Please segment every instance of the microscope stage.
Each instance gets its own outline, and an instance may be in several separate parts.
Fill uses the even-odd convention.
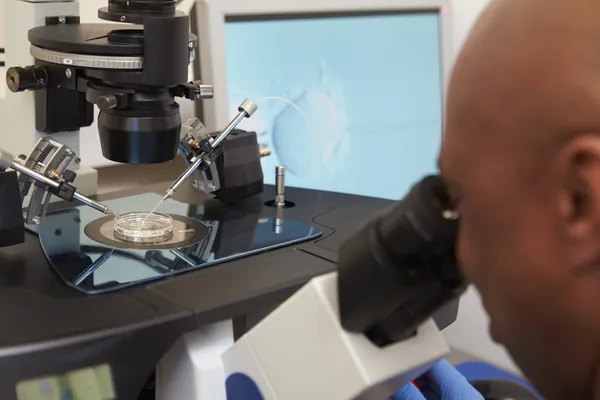
[[[216,201],[197,208],[174,200],[168,200],[161,205],[160,211],[173,218],[173,233],[170,239],[161,243],[132,243],[114,236],[114,216],[98,218],[100,214],[87,206],[82,206],[51,212],[35,227],[45,254],[51,266],[67,285],[87,294],[101,294],[215,265],[297,243],[314,239],[322,235],[321,229],[281,218],[268,218],[255,214],[229,210]],[[146,208],[162,199],[158,194],[148,193],[103,202],[109,207],[122,213]]]

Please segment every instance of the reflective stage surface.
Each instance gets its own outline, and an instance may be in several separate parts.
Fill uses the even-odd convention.
[[[53,268],[67,284],[87,294],[99,294],[209,266],[319,237],[322,233],[319,229],[292,221],[263,218],[257,215],[228,210],[216,201],[214,209],[209,206],[192,206],[169,199],[161,207],[160,212],[184,217],[180,220],[195,220],[193,225],[196,240],[185,241],[179,248],[155,249],[144,247],[136,247],[136,244],[113,246],[107,244],[111,240],[93,240],[100,238],[94,234],[93,229],[102,215],[88,207],[84,206],[48,213],[39,226],[29,228],[38,233],[42,247]],[[102,202],[116,212],[141,211],[150,209],[163,197],[156,194],[146,194]]]

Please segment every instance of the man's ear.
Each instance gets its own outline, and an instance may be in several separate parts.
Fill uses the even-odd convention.
[[[574,250],[578,253],[578,263],[596,261],[600,260],[600,134],[585,134],[577,137],[567,144],[561,153],[561,166],[564,172],[562,186],[564,190],[561,201],[561,205],[567,229],[567,234],[571,243],[575,246]]]

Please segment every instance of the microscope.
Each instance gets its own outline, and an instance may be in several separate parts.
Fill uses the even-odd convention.
[[[249,234],[257,225],[269,226],[268,241],[242,256],[225,248],[233,245],[211,220],[203,223],[209,241],[194,243],[182,251],[174,247],[167,249],[178,257],[174,264],[154,250],[146,253],[147,265],[168,269],[170,276],[222,256],[221,262],[233,263],[236,257],[253,257],[257,266],[272,262],[272,255],[288,265],[315,263],[324,271],[337,261],[337,271],[313,279],[233,344],[222,340],[222,374],[212,375],[194,356],[216,346],[212,338],[189,341],[183,346],[174,346],[157,367],[158,399],[221,399],[223,392],[214,397],[199,397],[206,382],[221,387],[232,400],[240,394],[256,393],[255,399],[348,399],[387,398],[399,387],[420,375],[449,351],[439,331],[450,322],[437,323],[430,317],[461,294],[467,286],[454,258],[454,240],[458,223],[440,177],[429,177],[417,184],[406,198],[344,241],[338,251],[333,243],[356,214],[344,202],[363,202],[368,209],[379,209],[383,203],[338,194],[291,191],[291,196],[305,199],[299,208],[284,198],[284,169],[277,169],[276,201],[263,200],[263,174],[259,158],[267,154],[259,149],[256,133],[236,129],[237,125],[256,111],[256,105],[249,100],[239,105],[239,113],[221,132],[208,132],[197,118],[182,124],[177,99],[211,99],[214,88],[202,82],[187,82],[189,63],[195,60],[197,39],[190,31],[189,17],[176,9],[175,0],[111,0],[97,14],[108,24],[82,24],[76,15],[49,13],[42,24],[27,32],[34,65],[9,66],[6,83],[12,92],[32,91],[35,100],[35,129],[43,135],[29,155],[16,156],[0,151],[0,248],[24,242],[24,225],[43,224],[52,196],[82,203],[108,216],[96,223],[97,232],[102,232],[115,210],[79,193],[74,184],[77,171],[69,166],[77,161],[77,153],[54,137],[61,132],[73,132],[94,122],[94,107],[98,108],[97,124],[103,156],[112,161],[133,164],[165,163],[182,154],[188,167],[166,192],[167,199],[186,181],[241,215],[238,235],[249,244],[257,237]],[[168,296],[168,308],[181,315],[194,317],[192,327],[203,319],[195,317],[205,307],[177,297],[184,291],[175,288]],[[117,252],[113,246],[68,284],[76,288]],[[148,302],[163,299],[153,289],[140,288],[136,295]],[[330,229],[319,247],[314,240],[323,233],[312,226],[329,217],[320,227]],[[277,254],[268,251],[310,240],[309,244]],[[156,367],[156,361],[149,356],[142,368]],[[118,380],[120,393],[135,393]],[[288,221],[291,216],[305,221],[308,226]],[[272,230],[265,215],[275,216]],[[293,231],[306,233],[280,240]],[[213,241],[223,246],[220,256]],[[126,370],[115,362],[114,371]],[[134,249],[148,250],[142,242]],[[180,233],[189,230],[184,220]],[[261,252],[267,254],[263,260],[256,255]],[[166,349],[173,344],[165,337]]]
[[[78,200],[105,214],[113,214],[109,208],[77,192],[73,182],[78,174],[68,168],[74,161],[79,162],[74,150],[54,139],[53,135],[60,132],[73,132],[94,122],[94,105],[98,108],[97,124],[103,157],[116,162],[131,164],[151,164],[172,161],[180,152],[189,166],[169,191],[170,196],[190,178],[198,190],[212,194],[226,203],[236,203],[263,191],[263,179],[256,133],[236,130],[237,125],[256,111],[256,105],[249,99],[240,106],[240,112],[223,131],[209,133],[198,119],[188,120],[182,133],[182,122],[177,97],[192,100],[213,98],[213,87],[197,81],[187,82],[189,64],[195,60],[197,37],[190,33],[189,17],[176,9],[176,1],[110,0],[107,7],[99,9],[98,18],[115,23],[99,24],[82,24],[77,16],[66,15],[46,17],[44,25],[29,30],[30,53],[36,64],[27,66],[10,66],[6,75],[7,86],[11,92],[33,91],[35,98],[35,128],[44,134],[29,155],[13,156],[3,151],[0,169],[4,177],[0,183],[14,192],[16,181],[22,202],[4,196],[2,209],[6,215],[18,215],[14,212],[20,203],[26,210],[26,224],[38,223],[44,217],[52,195],[67,201]],[[19,243],[23,234],[12,234],[18,225],[17,218],[7,219],[7,223],[0,226],[0,231],[12,232],[0,246]],[[33,196],[27,196],[33,184]],[[7,173],[8,168],[20,174]]]
[[[337,272],[315,278],[296,293],[225,352],[223,358],[226,375],[226,388],[229,400],[364,399],[388,399],[404,385],[417,378],[448,353],[449,349],[431,316],[464,292],[468,284],[458,267],[455,255],[455,242],[459,218],[447,196],[442,177],[428,176],[414,186],[407,196],[377,218],[372,220],[345,242],[340,249]]]

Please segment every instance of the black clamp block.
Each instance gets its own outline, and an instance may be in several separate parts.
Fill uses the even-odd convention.
[[[63,178],[65,182],[69,183],[73,183],[77,176],[77,175],[74,171],[66,169],[62,174],[62,178]]]
[[[23,217],[21,198],[19,188],[17,173],[13,171],[8,172],[0,172],[0,247],[5,247],[23,243],[25,239],[25,231]]]
[[[62,199],[67,201],[71,201],[75,193],[76,189],[75,187],[66,182],[64,182],[58,187],[57,188],[49,187],[48,190],[51,194],[53,194]]]
[[[215,160],[218,172],[220,188],[215,194],[217,199],[221,200],[224,204],[234,204],[263,192],[263,184],[264,178],[262,170],[257,133],[234,129],[220,145],[222,156]]]

